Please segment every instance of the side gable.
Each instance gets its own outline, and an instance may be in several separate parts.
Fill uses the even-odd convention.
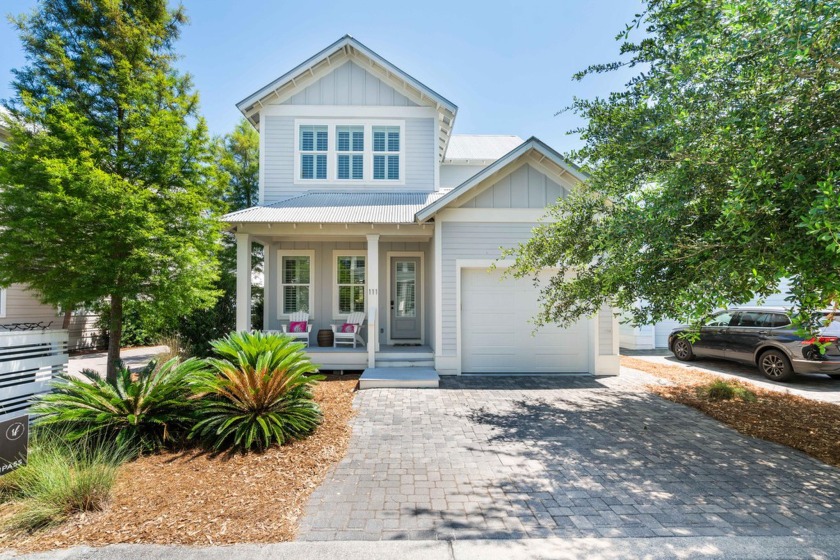
[[[532,137],[446,194],[436,201],[417,213],[416,218],[420,223],[432,219],[436,213],[446,208],[521,208],[540,209],[552,204],[559,198],[565,196],[581,182],[586,181],[586,174],[563,159],[561,155],[537,138]]]
[[[524,162],[509,173],[494,182],[490,181],[484,189],[474,191],[476,195],[455,207],[465,208],[527,208],[540,209],[555,203],[560,198],[565,198],[568,194],[568,189],[550,178],[531,164]]]
[[[418,106],[418,104],[410,100],[390,85],[381,80],[351,60],[347,61],[325,75],[312,84],[282,102],[289,105],[343,105],[366,106]]]

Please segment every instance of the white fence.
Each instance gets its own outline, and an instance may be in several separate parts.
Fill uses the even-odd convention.
[[[55,375],[67,371],[68,357],[68,332],[64,330],[47,330],[49,331],[0,332],[0,421],[25,413],[34,397],[49,390],[49,384]]]

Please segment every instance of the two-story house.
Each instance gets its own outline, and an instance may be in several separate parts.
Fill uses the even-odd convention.
[[[539,290],[530,281],[503,277],[500,249],[526,241],[547,207],[579,185],[583,174],[542,141],[511,136],[453,135],[457,106],[348,35],[241,101],[237,107],[260,132],[260,204],[225,216],[236,236],[238,247],[237,330],[250,329],[250,244],[255,241],[265,247],[265,329],[278,330],[297,312],[307,312],[315,332],[346,321],[351,313],[365,312],[364,347],[312,348],[313,360],[326,369],[356,369],[397,366],[424,366],[441,374],[482,373],[618,373],[618,324],[610,307],[566,329],[549,326],[536,330],[529,321],[537,311]]]

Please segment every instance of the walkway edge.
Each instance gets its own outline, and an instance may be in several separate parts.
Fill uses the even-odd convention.
[[[150,545],[113,545],[101,548],[79,547],[60,551],[18,556],[8,553],[0,553],[0,560],[229,560],[319,560],[325,558],[340,558],[344,560],[396,559],[405,560],[514,560],[533,558],[607,560],[623,558],[655,559],[686,558],[737,558],[745,560],[778,560],[790,558],[810,558],[823,559],[840,558],[840,535],[812,535],[800,537],[702,537],[527,539],[515,540],[401,541],[347,541],[297,542],[262,545],[239,545],[212,547],[189,547]]]

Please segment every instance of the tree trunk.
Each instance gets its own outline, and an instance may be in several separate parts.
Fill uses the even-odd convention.
[[[110,312],[109,338],[106,373],[106,378],[110,381],[116,381],[117,373],[117,365],[120,359],[120,351],[122,331],[123,311],[123,301],[122,296],[111,295]]]
[[[71,307],[65,310],[63,319],[62,324],[62,329],[67,330],[70,328],[71,320],[72,318],[73,308]]]

